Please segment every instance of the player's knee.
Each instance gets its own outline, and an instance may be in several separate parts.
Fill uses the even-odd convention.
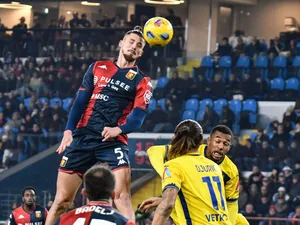
[[[59,196],[57,197],[56,197],[54,202],[53,204],[57,211],[63,210],[67,210],[68,208],[71,204],[72,203],[72,199],[67,197],[68,196]]]
[[[117,202],[122,202],[124,203],[129,202],[130,204],[131,200],[131,196],[129,192],[120,192],[118,193],[119,192],[115,193],[114,197],[114,201]]]

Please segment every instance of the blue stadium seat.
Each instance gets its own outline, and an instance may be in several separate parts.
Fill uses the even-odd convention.
[[[256,100],[252,99],[248,99],[243,102],[243,109],[241,110],[250,112],[249,117],[249,122],[252,124],[256,124],[257,118],[257,104]]]
[[[273,66],[269,72],[270,75],[269,76],[271,75],[271,77],[280,77],[285,78],[287,73],[287,58],[284,56],[277,56],[274,61],[273,64]]]
[[[213,109],[213,103],[212,99],[207,98],[202,100],[201,99],[200,104],[199,111],[205,111],[205,109],[206,105],[210,105]]]
[[[236,66],[231,69],[231,73],[235,74],[238,78],[239,77],[243,78],[245,73],[248,72],[249,72],[250,66],[250,60],[249,56],[239,56]]]
[[[235,114],[235,112],[239,112],[239,114],[242,110],[242,101],[240,100],[231,100],[229,103],[229,107]]]
[[[212,76],[213,76],[214,68],[214,58],[211,56],[205,56],[201,61],[200,67],[196,68],[193,69],[193,77],[195,78],[199,73],[205,75],[206,79],[211,80]]]
[[[65,111],[69,112],[69,108],[72,102],[72,99],[74,98],[69,97],[67,99],[66,97],[63,101],[63,106],[62,106]]]
[[[204,114],[206,112],[204,111],[198,111],[196,117],[196,121],[200,121],[200,120]]]
[[[3,107],[0,106],[0,112],[3,112]]]
[[[295,56],[293,60],[293,65],[292,63],[293,67],[300,67],[300,56]]]
[[[190,119],[195,120],[195,112],[191,110],[188,110],[184,111],[184,112],[182,116],[182,120]]]
[[[226,99],[219,99],[215,101],[214,104],[214,109],[216,113],[218,113],[219,116],[221,116],[223,108],[223,107],[228,105],[228,103]]]
[[[44,103],[49,102],[49,99],[47,97],[42,97],[39,99],[42,104],[46,104]]]
[[[62,104],[62,100],[59,98],[52,98],[50,101],[50,107],[53,108],[55,103],[58,102],[61,108]]]
[[[266,56],[258,56],[255,62],[255,67],[262,78],[267,78],[268,76],[268,57]]]
[[[203,58],[201,62],[201,65],[199,66],[203,67],[212,68],[214,65],[214,58],[211,56],[207,56],[203,57]]]
[[[242,110],[242,101],[240,100],[231,100],[229,103],[229,107],[235,115],[235,123],[238,124],[240,120],[240,114]]]
[[[255,62],[255,66],[261,68],[267,68],[268,66],[268,57],[266,56],[258,56]]]
[[[249,56],[240,56],[238,59],[236,66],[237,67],[245,68],[249,68],[250,66],[250,60]]]
[[[199,101],[197,99],[191,98],[193,99],[189,99],[186,103],[185,106],[185,110],[190,110],[197,111],[199,106]]]
[[[271,81],[271,90],[276,90],[283,91],[284,89],[285,83],[283,79],[281,78],[276,78],[272,80]]]
[[[148,108],[149,113],[150,113],[154,110],[156,109],[156,105],[157,105],[156,99],[152,98],[150,101]]]
[[[164,98],[159,100],[158,99],[157,104],[161,106],[161,107],[164,111],[168,111],[166,109],[165,101],[168,99]]]
[[[286,81],[286,85],[285,89],[288,90],[299,91],[299,80],[296,78],[290,78]]]
[[[231,72],[232,61],[231,56],[222,56],[219,61],[219,72],[222,71],[223,71],[224,79],[227,80]]]
[[[163,88],[167,85],[169,80],[168,77],[160,77],[157,82],[156,88]]]

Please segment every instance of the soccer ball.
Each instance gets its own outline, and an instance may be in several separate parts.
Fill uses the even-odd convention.
[[[172,40],[173,34],[173,28],[171,23],[166,19],[162,17],[153,17],[147,21],[144,27],[143,33],[145,39],[150,46],[165,46]]]

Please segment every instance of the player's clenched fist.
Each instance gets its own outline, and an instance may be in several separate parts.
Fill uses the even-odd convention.
[[[119,127],[104,127],[104,128],[101,135],[102,135],[104,139],[102,141],[104,142],[108,140],[116,137],[123,132],[122,131]]]
[[[70,130],[66,130],[64,133],[64,134],[63,138],[59,147],[56,151],[57,152],[59,153],[57,154],[61,154],[65,151],[66,147],[70,146],[70,144],[71,144],[73,140],[72,133]]]
[[[154,208],[155,208],[161,203],[162,199],[158,197],[151,197],[143,201],[139,208],[140,211],[142,212],[146,212],[151,209]]]

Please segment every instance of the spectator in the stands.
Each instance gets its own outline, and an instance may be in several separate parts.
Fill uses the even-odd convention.
[[[270,201],[269,201],[268,197],[264,196],[261,196],[260,201],[257,205],[256,208],[257,215],[260,217],[263,217],[268,213],[270,205]]]
[[[258,147],[259,151],[258,156],[258,163],[260,167],[263,171],[268,170],[268,171],[272,169],[274,164],[274,151],[269,144],[270,143],[266,140],[263,140],[261,146],[262,147]]]
[[[152,132],[162,132],[166,123],[168,116],[168,114],[164,111],[160,105],[157,105],[155,110],[154,110],[150,113],[147,116],[144,123],[144,127],[145,131]]]
[[[300,161],[297,161],[295,164],[295,168],[293,172],[294,175],[296,175],[300,174]]]
[[[274,190],[275,188],[278,189],[280,187],[284,187],[285,189],[285,190],[289,191],[290,185],[291,184],[289,184],[285,181],[285,177],[283,172],[280,172],[278,178],[278,182],[276,183],[274,183]]]
[[[254,59],[254,61],[257,56],[261,51],[260,43],[259,40],[257,40],[256,36],[255,36],[248,38],[250,39],[250,43],[245,47],[245,54],[250,57]]]
[[[238,37],[237,40],[237,44],[233,49],[233,55],[234,61],[235,63],[237,59],[240,55],[245,53],[245,48],[246,46],[244,42],[242,37]]]
[[[271,200],[271,196],[272,197],[268,190],[268,187],[266,185],[262,185],[260,189],[260,194],[259,192],[260,197],[266,197],[268,201]],[[264,176],[263,180],[265,178]]]
[[[273,61],[274,58],[280,54],[280,53],[283,49],[283,47],[281,43],[280,42],[279,37],[275,37],[273,41],[272,39],[270,42],[270,46],[267,53],[269,56],[271,61]]]
[[[0,112],[0,127],[3,127],[6,123],[7,122],[4,116],[3,112]]]
[[[277,132],[275,133],[274,134],[272,138],[271,139],[271,144],[276,147],[278,147],[279,142],[281,141],[285,143],[288,143],[290,139],[290,137],[289,133],[285,132],[284,133],[284,128],[283,124],[279,124],[277,128]]]
[[[219,98],[223,98],[225,93],[225,87],[224,83],[222,79],[222,75],[220,73],[216,73],[213,80],[210,85],[210,93],[212,97],[213,98],[217,99]]]
[[[244,210],[246,205],[248,201],[248,194],[245,189],[245,184],[244,184],[241,182],[240,181],[239,188],[239,194],[238,205],[240,210]]]
[[[293,216],[292,215],[292,219],[298,219],[299,221],[300,217],[300,205],[297,205],[295,208],[295,212]],[[299,222],[296,222],[296,221],[292,224],[295,225],[299,225]]]
[[[221,116],[220,123],[227,126],[231,129],[232,129],[235,119],[235,116],[231,109],[230,110],[229,106],[224,106],[222,110]]]
[[[285,181],[289,184],[293,183],[292,182],[293,177],[292,179],[293,170],[288,166],[285,166],[282,170],[285,176]]]
[[[285,187],[281,186],[278,189],[277,193],[274,194],[272,198],[272,201],[275,205],[278,201],[278,199],[282,199],[285,201],[283,202],[288,202],[290,200],[290,196],[288,195]]]
[[[274,159],[275,163],[279,165],[282,169],[284,165],[290,165],[291,163],[290,152],[284,141],[280,140],[279,139],[278,146],[275,150],[275,154]]]
[[[176,71],[174,71],[172,75],[171,79],[169,79],[168,83],[165,88],[167,97],[168,96],[170,95],[174,95],[178,96],[183,93],[182,92],[181,88],[183,83],[183,81],[180,77],[179,79],[178,72]]]
[[[196,79],[196,81],[193,87],[192,88],[192,93],[196,95],[200,95],[200,97],[205,98],[207,93],[210,89],[209,88],[209,82],[206,80],[205,75],[200,73],[201,74],[197,74]]]
[[[257,184],[253,183],[249,186],[249,190],[248,203],[250,203],[254,205],[258,204],[260,201],[260,195],[258,191],[258,187]]]
[[[14,109],[13,109],[11,104],[8,100],[5,104],[3,111],[4,117],[7,118],[11,118],[12,114],[14,111]]]
[[[251,94],[255,95],[253,96],[259,99],[264,99],[266,96],[266,94],[268,90],[268,85],[265,80],[260,77],[256,77],[254,81],[253,82],[253,93]]]
[[[190,98],[192,93],[192,88],[195,83],[193,79],[190,76],[189,72],[185,71],[184,74],[182,86],[183,90],[184,98],[186,100]]]
[[[281,121],[285,122],[289,122],[288,123],[292,122],[296,123],[297,121],[297,114],[294,109],[294,106],[289,106],[283,116],[283,120]]]
[[[231,56],[232,52],[232,46],[230,45],[227,37],[225,37],[221,40],[223,41],[218,45],[218,49],[217,50],[214,54],[220,56]]]
[[[38,153],[39,151],[39,147],[42,141],[42,137],[41,136],[42,132],[39,125],[38,124],[34,124],[30,132],[33,135],[28,138],[28,139],[30,146],[30,152],[29,156],[32,156]]]
[[[247,139],[246,142],[246,144],[242,150],[242,157],[243,161],[244,169],[249,171],[250,170],[257,169],[255,168],[257,167],[252,165],[256,162],[255,144],[252,143],[251,139]]]
[[[55,115],[53,114],[58,114],[59,117],[63,119],[66,119],[67,117],[67,112],[60,106],[59,102],[55,102],[52,110],[51,111],[52,114]]]
[[[251,78],[249,73],[245,73],[244,76],[244,78],[241,83],[241,90],[244,96],[244,100],[245,99],[249,98],[253,96],[254,89],[253,89],[254,87],[254,83],[252,78]]]
[[[254,140],[254,141],[258,146],[262,146],[263,142],[265,141],[269,142],[269,138],[267,134],[264,133],[264,129],[259,129],[257,134]]]
[[[207,105],[205,108],[205,111],[203,115],[200,119],[200,121],[199,121],[202,127],[204,132],[208,132],[216,125],[219,120],[219,117],[217,113],[213,110],[211,106]]]
[[[259,167],[255,165],[252,168],[252,173],[249,177],[248,185],[249,183],[249,185],[254,184],[255,184],[259,187],[261,187],[262,183],[262,180],[264,176],[263,175],[261,172]]]
[[[179,112],[178,108],[175,108],[173,102],[168,99],[167,99],[165,104],[166,106],[166,108],[168,116],[168,120],[167,120],[169,124],[170,129],[174,130],[174,129],[179,122],[181,118],[179,117],[181,116]]]
[[[297,196],[300,195],[300,174],[295,174],[294,176],[293,174],[292,180],[292,184],[289,192],[291,199],[293,199]]]
[[[22,101],[19,105],[18,110],[19,115],[21,118],[25,118],[28,113],[29,113],[23,102]]]
[[[18,112],[14,112],[12,115],[12,117],[10,121],[9,119],[5,125],[6,126],[8,126],[11,130],[12,128],[16,129],[20,127],[22,123],[22,120],[21,120]]]
[[[270,205],[268,213],[265,215],[265,217],[274,218],[278,217],[276,215],[276,210],[275,205]],[[271,223],[267,220],[263,221],[259,224],[262,225],[268,225]],[[277,225],[277,223],[274,223],[274,225]]]
[[[230,74],[229,76],[229,80],[226,84],[225,86],[226,88],[226,96],[230,99],[231,99],[233,95],[238,94],[240,94],[241,93],[240,88],[240,82],[235,75],[236,74]]]
[[[249,203],[250,204],[247,204],[245,208],[245,212],[242,214],[246,217],[256,217],[257,215],[254,209],[254,208],[253,204]],[[258,225],[258,221],[251,221],[251,225]]]
[[[276,202],[275,205],[276,213],[277,217],[282,218],[283,218],[287,217],[289,206],[287,202],[284,197],[279,197]]]
[[[8,168],[8,166],[11,166],[16,164],[16,160],[15,152],[13,148],[13,145],[11,141],[8,137],[7,135],[3,135],[2,138],[2,145],[1,154],[3,154],[2,159],[2,164],[4,168]]]
[[[300,151],[299,142],[297,141],[292,141],[289,148],[291,157],[292,164],[294,165],[296,162],[300,162]]]

